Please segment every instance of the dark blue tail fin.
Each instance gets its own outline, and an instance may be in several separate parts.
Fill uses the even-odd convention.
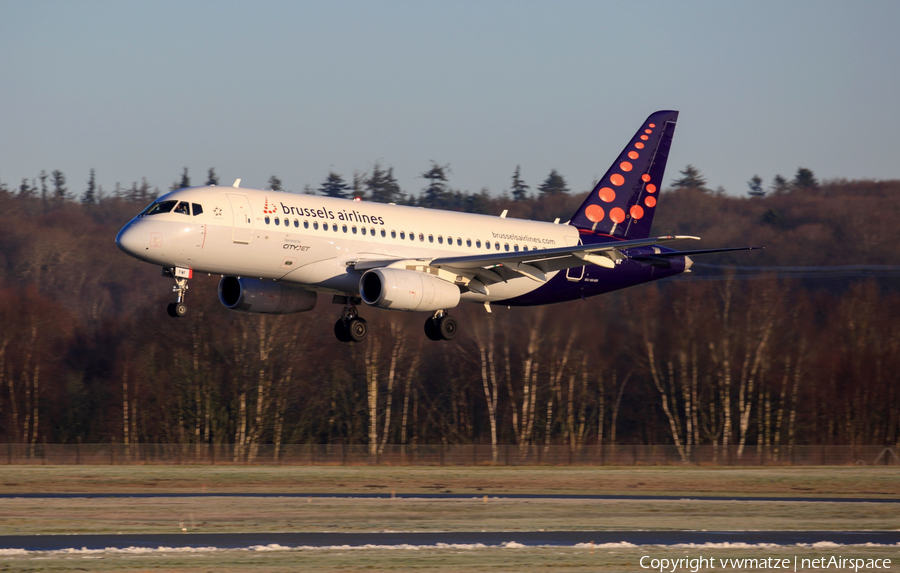
[[[573,217],[569,223],[587,234],[594,233],[626,239],[648,238],[663,179],[666,163],[678,115],[678,111],[659,111],[649,116]]]

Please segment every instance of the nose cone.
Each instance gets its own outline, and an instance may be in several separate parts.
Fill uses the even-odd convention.
[[[116,244],[120,250],[132,256],[140,258],[141,252],[146,245],[143,245],[143,239],[142,234],[136,229],[134,223],[129,223],[119,232],[116,238]]]

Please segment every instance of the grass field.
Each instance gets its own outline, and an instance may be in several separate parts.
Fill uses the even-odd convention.
[[[511,493],[576,494],[744,495],[799,496],[900,497],[900,466],[854,467],[699,468],[695,467],[557,467],[553,466],[493,467],[273,466],[14,466],[0,466],[0,493],[151,493],[156,492],[189,493],[205,492],[357,493],[389,492],[406,493],[470,493],[477,495]]]
[[[154,498],[0,499],[0,534],[129,533],[206,532],[343,531],[493,531],[560,530],[785,530],[900,529],[900,508],[897,504],[718,501],[700,500],[645,501],[629,500],[519,500],[487,498],[504,493],[550,493],[869,497],[900,497],[900,469],[891,467],[801,468],[682,468],[476,467],[468,468],[410,467],[25,466],[0,466],[1,493],[237,493],[272,492],[295,493],[416,493],[431,492],[472,493],[472,499],[223,498]],[[839,555],[890,558],[900,566],[900,547],[839,548],[681,548],[598,546],[593,554],[586,548],[511,547],[322,549],[188,552],[183,551],[39,553],[20,555],[0,553],[0,571],[253,571],[494,571],[648,571],[637,564],[642,555],[678,557],[703,553],[719,558],[738,557]]]

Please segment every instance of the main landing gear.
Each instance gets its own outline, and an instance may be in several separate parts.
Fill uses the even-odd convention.
[[[426,336],[432,341],[449,340],[455,339],[458,333],[458,325],[456,320],[444,311],[436,311],[433,316],[428,318],[425,323],[424,328]]]
[[[187,281],[191,274],[191,271],[187,269],[169,268],[164,268],[162,275],[174,278],[176,285],[172,287],[176,297],[176,302],[170,303],[167,307],[167,312],[169,316],[174,318],[183,317],[187,312],[187,308],[183,301],[188,287]]]
[[[346,306],[343,309],[341,318],[335,323],[334,332],[337,339],[342,342],[360,342],[364,340],[368,333],[368,328],[366,320],[358,316],[357,303],[361,302],[361,299],[353,297],[345,297]]]

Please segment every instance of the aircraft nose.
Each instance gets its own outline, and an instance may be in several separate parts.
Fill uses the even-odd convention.
[[[120,250],[132,256],[137,256],[141,248],[142,238],[142,233],[141,233],[135,229],[133,224],[128,224],[119,232],[116,238],[116,244]]]

